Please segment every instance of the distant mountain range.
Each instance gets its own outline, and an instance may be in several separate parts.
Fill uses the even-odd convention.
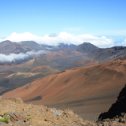
[[[68,44],[69,45],[65,44],[62,43],[56,46],[43,45],[36,43],[38,42],[30,41],[23,41],[18,43],[9,41],[10,40],[5,40],[7,41],[0,42],[0,54],[4,54],[6,55],[13,54],[17,54],[24,53],[32,51],[38,51],[42,50],[44,51],[46,50],[54,52],[55,51],[75,51],[88,55],[88,57],[93,58],[99,60],[104,60],[116,58],[121,58],[126,56],[126,47],[119,46],[110,48],[99,48],[92,44],[87,42],[84,42],[84,43],[77,46],[78,45]]]
[[[25,53],[29,51],[33,51],[46,50],[50,48],[51,48],[51,46],[45,45],[41,45],[33,41],[23,41],[19,43],[8,41],[10,40],[7,40],[0,43],[0,53],[3,54],[9,55],[9,54],[13,53],[17,54],[21,53]]]
[[[18,87],[18,85],[24,85],[25,84],[37,78],[43,77],[56,72],[65,71],[65,70],[77,67],[94,65],[95,64],[103,63],[109,61],[119,59],[125,59],[126,55],[126,47],[121,47],[103,48],[99,48],[94,45],[90,43],[86,42],[80,45],[75,45],[69,44],[71,45],[64,44],[62,43],[56,46],[42,45],[39,44],[33,41],[25,41],[18,43],[12,42],[7,40],[0,43],[0,73],[2,73],[0,76],[0,85],[2,86],[2,90],[7,88],[7,89]],[[40,71],[36,73],[38,74],[32,74],[35,76],[24,76],[24,74],[32,73],[33,69],[37,69],[37,71],[39,67]],[[12,79],[7,77],[11,75],[15,75],[15,78]],[[14,85],[8,87],[7,85]],[[18,73],[23,73],[19,75]],[[18,80],[18,84],[17,83]]]

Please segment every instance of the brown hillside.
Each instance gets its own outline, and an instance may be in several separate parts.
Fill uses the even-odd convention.
[[[31,83],[27,85],[12,91],[5,94],[4,93],[4,97],[20,97],[24,99],[25,101],[32,102],[37,104],[41,104],[42,103],[49,106],[62,107],[69,107],[73,109],[78,113],[86,118],[95,119],[98,115],[100,113],[106,111],[115,100],[122,87],[123,87],[126,81],[126,61],[124,60],[118,60],[111,62],[100,65],[91,66],[86,68],[82,67],[65,71],[57,74],[51,75],[47,77],[34,81]]]

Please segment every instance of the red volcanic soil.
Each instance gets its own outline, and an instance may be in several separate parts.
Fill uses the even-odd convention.
[[[81,115],[85,118],[92,119],[96,119],[99,113],[103,112],[108,110],[108,109],[115,100],[123,86],[125,85],[126,81],[126,60],[118,60],[110,62],[99,65],[96,65],[88,67],[81,67],[65,71],[60,73],[54,74],[44,78],[36,80],[31,83],[4,94],[3,96],[6,97],[19,97],[23,98],[23,100],[34,103],[39,104],[44,104],[50,106],[58,107],[62,108],[63,107],[67,107],[72,109],[76,112]]]

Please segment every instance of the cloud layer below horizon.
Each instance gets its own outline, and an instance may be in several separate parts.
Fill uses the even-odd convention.
[[[18,54],[12,53],[8,55],[2,54],[0,54],[0,63],[10,63],[15,62],[15,63],[19,61],[23,61],[31,58],[34,56],[38,56],[39,55],[44,54],[47,52],[45,51],[41,51],[43,50],[39,51],[36,52],[32,51],[31,51],[24,53],[20,53]]]
[[[1,41],[5,40],[9,40],[14,42],[27,41],[35,41],[41,44],[54,45],[54,46],[60,44],[58,43],[73,44],[78,45],[83,43],[84,42],[89,42],[99,47],[104,47],[102,48],[114,46],[115,43],[114,42],[112,38],[109,38],[105,36],[99,36],[88,34],[82,34],[76,35],[69,33],[65,32],[61,32],[57,34],[46,35],[40,36],[33,34],[29,32],[19,33],[14,32],[7,37],[3,39],[1,39]]]

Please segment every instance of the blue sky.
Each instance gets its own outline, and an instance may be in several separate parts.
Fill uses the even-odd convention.
[[[126,0],[0,0],[0,38],[5,37],[14,32],[19,33],[28,32],[39,35],[50,34],[62,32],[67,32],[77,34],[87,34],[100,35],[115,36],[119,37],[126,36]]]

